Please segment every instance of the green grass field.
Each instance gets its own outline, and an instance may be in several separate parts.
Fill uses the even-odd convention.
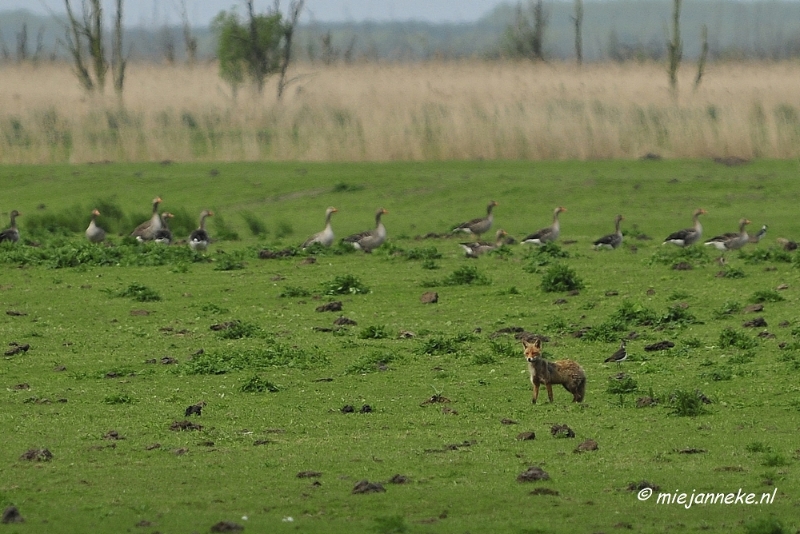
[[[30,346],[0,360],[0,509],[15,505],[26,522],[0,525],[1,532],[208,532],[220,521],[236,523],[249,532],[796,532],[799,500],[800,258],[776,246],[776,237],[799,237],[797,161],[767,161],[731,168],[705,161],[619,161],[568,163],[481,162],[384,164],[156,164],[1,167],[3,228],[12,209],[20,210],[21,243],[0,245],[0,342],[4,351]],[[550,223],[554,206],[565,206],[560,245],[540,251],[515,244],[475,260],[465,258],[456,238],[415,239],[483,214],[488,200],[497,200],[495,224],[517,239]],[[520,341],[498,331],[515,327],[546,337],[545,355],[579,361],[588,375],[587,401],[578,406],[561,386],[554,386],[555,402],[549,405],[544,387],[535,406]],[[148,215],[151,198],[160,195],[185,238],[201,208],[213,208],[210,233],[241,238],[215,241],[205,257],[188,253],[185,246],[135,245],[119,236]],[[735,231],[740,217],[750,218],[752,233],[769,224],[764,241],[730,254],[722,268],[708,246],[685,251],[660,243],[671,232],[689,226],[694,208],[705,208],[704,237]],[[385,206],[388,243],[369,256],[336,248],[313,255],[295,249],[308,235],[322,229],[326,206],[339,208],[332,221],[337,238],[372,227],[375,209]],[[658,493],[733,493],[775,494],[771,504],[657,504]],[[110,206],[116,215],[97,221],[113,232],[111,247],[89,246],[81,236],[93,206]],[[584,285],[576,294],[546,291],[542,279],[564,266]],[[593,251],[591,241],[612,231],[615,214],[624,214],[625,244],[616,251]],[[628,337],[629,360],[618,367],[601,363]],[[516,478],[532,465],[546,470],[550,480],[519,483]],[[649,500],[640,502],[635,488],[644,481],[659,488]],[[384,492],[353,494],[361,480],[383,484]],[[259,251],[291,248],[294,256],[259,260]],[[22,459],[28,450],[49,449],[52,459]],[[551,436],[555,424],[568,424],[575,438]],[[644,346],[667,340],[675,344],[668,350],[646,351]],[[597,441],[597,451],[573,452],[587,438]],[[201,416],[184,416],[187,406],[205,401]],[[342,301],[342,312],[315,311],[331,301]],[[187,419],[202,429],[177,431],[170,427]],[[369,292],[335,293],[344,281]],[[439,293],[436,305],[419,302],[426,290]],[[358,324],[338,327],[333,322],[342,315]],[[760,316],[768,326],[742,326]],[[522,432],[535,432],[535,440],[517,440]],[[236,321],[227,331],[210,327]],[[646,396],[655,404],[637,408]]]

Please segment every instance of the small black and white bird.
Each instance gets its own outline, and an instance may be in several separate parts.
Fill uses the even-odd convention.
[[[622,340],[620,347],[617,351],[605,360],[604,363],[612,363],[616,362],[619,365],[623,361],[627,360],[627,353],[625,344],[625,340]]]
[[[749,242],[752,243],[759,243],[767,233],[768,226],[765,223],[758,232],[754,235],[749,237]]]

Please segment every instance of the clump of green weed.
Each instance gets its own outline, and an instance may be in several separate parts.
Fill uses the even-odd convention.
[[[435,260],[431,259],[426,259],[422,261],[421,266],[423,269],[430,270],[435,270],[440,268],[440,266]]]
[[[281,220],[277,222],[275,230],[275,236],[277,239],[281,239],[285,237],[288,237],[294,234],[294,230],[292,225],[289,221]]]
[[[767,302],[771,303],[780,302],[785,300],[777,291],[773,290],[758,290],[750,297],[749,302],[754,303],[763,303]]]
[[[579,278],[574,270],[563,264],[555,264],[548,269],[544,274],[541,283],[542,290],[546,292],[563,292],[584,289],[584,282]]]
[[[452,354],[458,354],[461,350],[461,341],[457,338],[434,337],[426,339],[415,349],[416,354],[425,355]]]
[[[441,259],[442,255],[435,246],[429,246],[431,247],[418,248],[407,250],[404,254],[407,260],[432,260]]]
[[[627,375],[620,379],[615,378],[617,377],[610,377],[608,383],[606,392],[610,394],[625,394],[634,392],[638,389],[638,385],[635,379]]]
[[[741,250],[739,254],[742,259],[748,264],[758,264],[768,262],[778,262],[791,263],[793,258],[790,253],[779,248],[753,248],[751,251]]]
[[[570,254],[562,249],[555,242],[549,242],[541,246],[529,248],[526,254],[525,258],[527,262],[523,269],[526,273],[537,273],[539,268],[551,264],[554,260],[568,258]]]
[[[759,345],[757,340],[740,331],[734,329],[730,327],[725,327],[720,335],[719,344],[721,348],[733,347],[745,350],[756,348]]]
[[[279,388],[269,380],[263,378],[256,373],[249,378],[240,386],[239,391],[246,393],[262,393],[266,391],[271,392],[278,392]]]
[[[369,293],[370,289],[362,283],[358,277],[350,274],[337,276],[331,281],[323,283],[323,292],[327,295],[365,294]]]
[[[521,347],[518,345],[502,339],[494,339],[489,342],[490,349],[492,354],[498,356],[506,358],[511,358],[519,356],[521,353]]]
[[[258,370],[273,367],[284,367],[304,369],[315,368],[327,363],[327,358],[318,350],[308,351],[302,348],[267,339],[264,346],[254,349],[207,351],[182,364],[180,370],[189,375],[211,375],[246,370]]]
[[[742,268],[736,267],[726,266],[723,270],[719,272],[718,276],[730,279],[741,279],[746,277],[746,274]]]
[[[408,526],[403,516],[399,515],[389,516],[375,518],[375,524],[372,529],[379,534],[403,534],[408,531]]]
[[[442,285],[446,286],[469,285],[488,285],[492,282],[487,276],[479,272],[476,266],[470,265],[465,265],[453,271],[453,272],[442,280]]]
[[[244,255],[242,251],[237,251],[233,253],[225,253],[218,250],[214,260],[215,264],[214,270],[221,271],[241,270],[245,268]]]
[[[104,398],[104,403],[110,405],[127,404],[131,404],[135,403],[135,399],[129,395],[124,393],[122,394],[117,394],[109,395]]]
[[[474,365],[489,365],[494,364],[498,361],[495,355],[491,353],[479,353],[474,355],[473,360]]]
[[[204,312],[212,314],[223,314],[228,313],[229,310],[221,307],[213,303],[209,303],[202,305],[200,309]]]
[[[356,184],[349,184],[345,182],[340,182],[335,184],[331,191],[334,193],[346,193],[357,192],[362,190],[366,187],[364,185]]]
[[[711,261],[708,252],[702,247],[683,247],[679,248],[673,247],[659,247],[649,260],[649,264],[674,265],[678,263],[687,263],[691,265],[700,265],[705,264]]]
[[[722,367],[706,372],[700,374],[701,378],[705,380],[718,381],[725,381],[733,379],[733,373],[731,369],[727,367]]]
[[[385,326],[381,325],[371,325],[361,330],[358,335],[359,339],[385,339],[390,337],[389,332]]]
[[[620,332],[627,330],[627,323],[617,318],[611,317],[599,325],[594,326],[587,331],[582,338],[584,341],[599,341],[607,343],[618,342],[620,338]]]
[[[762,465],[769,467],[779,467],[784,466],[789,464],[789,461],[782,454],[776,453],[770,453],[765,455]]]
[[[234,320],[229,323],[227,327],[218,331],[217,336],[221,339],[231,340],[256,337],[261,337],[265,334],[258,325],[238,320]]]
[[[287,298],[308,297],[312,294],[309,290],[299,287],[286,285],[278,297]]]
[[[771,448],[766,444],[762,442],[757,441],[750,443],[745,447],[748,452],[755,453],[763,453],[770,452]]]
[[[791,534],[791,529],[785,527],[780,520],[774,517],[763,517],[744,524],[745,534]]]
[[[730,364],[744,364],[749,363],[755,359],[755,352],[751,351],[747,351],[736,355],[730,358]]]
[[[248,228],[253,236],[262,236],[267,234],[267,228],[265,223],[257,216],[253,213],[249,211],[243,211],[239,213],[244,220]]]
[[[692,392],[683,390],[676,390],[670,397],[669,401],[671,408],[670,414],[680,416],[693,417],[708,413],[708,411],[704,406],[703,401],[696,391]]]
[[[659,317],[656,312],[640,304],[632,302],[628,300],[624,300],[619,308],[611,315],[611,319],[618,322],[626,325],[633,324],[637,326],[649,326],[655,324]]]
[[[733,301],[725,301],[723,305],[712,313],[715,319],[721,319],[741,311],[742,306],[739,302]]]
[[[219,212],[215,210],[215,216],[211,219],[213,219],[212,223],[214,227],[213,235],[215,239],[227,241],[238,241],[240,238],[237,232],[229,225],[225,219]]]
[[[139,302],[145,302],[160,301],[162,297],[154,290],[137,282],[133,282],[126,288],[117,293],[115,296],[131,298]]]
[[[694,315],[681,305],[674,305],[669,308],[665,314],[658,319],[658,325],[663,326],[669,325],[672,326],[684,326],[690,324],[695,324],[699,322]]]
[[[374,353],[360,358],[347,367],[344,372],[349,375],[358,374],[364,374],[387,369],[388,364],[396,360],[396,356],[391,353],[372,352]]]
[[[569,323],[561,317],[558,316],[551,319],[548,323],[544,325],[544,330],[549,333],[560,335],[568,331],[570,327]]]

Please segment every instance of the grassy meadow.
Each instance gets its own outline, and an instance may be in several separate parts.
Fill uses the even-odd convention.
[[[14,504],[26,522],[0,525],[2,532],[208,532],[222,520],[243,526],[246,532],[793,532],[797,529],[800,404],[799,258],[776,245],[776,238],[800,236],[796,161],[762,161],[730,168],[709,161],[477,162],[435,163],[237,163],[0,166],[3,217],[18,208],[22,242],[0,245],[0,341],[6,354],[0,361],[0,509]],[[490,198],[498,201],[495,224],[517,239],[550,223],[554,206],[563,205],[561,244],[540,250],[514,244],[477,259],[465,259],[456,238],[416,238],[482,215]],[[535,406],[516,328],[545,337],[544,352],[551,359],[574,358],[589,376],[586,401],[580,406],[558,385],[551,405],[543,388]],[[122,237],[147,213],[153,196],[162,196],[162,210],[185,214],[181,237],[203,207],[215,210],[208,228],[216,240],[205,255],[189,253],[187,245],[137,245]],[[752,219],[752,232],[768,223],[768,237],[717,263],[718,252],[660,245],[665,235],[687,226],[696,207],[704,207],[705,237],[736,230],[740,216]],[[307,235],[322,229],[325,207],[333,205],[336,238],[372,227],[375,208],[386,207],[387,244],[369,256],[336,247],[311,253],[296,249]],[[637,499],[640,487],[667,493],[748,493],[776,495],[772,504],[672,505]],[[105,205],[111,246],[90,246],[81,236],[91,210]],[[591,241],[612,231],[615,214],[624,214],[625,243],[616,251],[592,251]],[[602,363],[627,338],[629,359],[620,366]],[[519,482],[517,477],[533,465],[543,468],[550,480]],[[353,493],[362,480],[382,485],[384,492]],[[550,435],[553,425],[569,425],[575,438]],[[420,303],[425,291],[438,292],[438,304]],[[205,401],[201,415],[184,415],[188,406]],[[581,287],[573,293],[559,289],[553,278]],[[666,340],[675,346],[651,352],[644,347]],[[343,303],[340,312],[316,311],[334,301]],[[589,438],[598,450],[573,452]],[[288,256],[261,260],[263,249]],[[761,317],[767,326],[745,327],[743,323]],[[334,325],[341,315],[356,324]]]
[[[173,160],[183,162],[243,161],[411,161],[489,159],[562,160],[635,159],[651,152],[670,158],[701,158],[735,156],[746,158],[788,158],[800,156],[800,97],[795,89],[800,69],[796,62],[709,64],[699,89],[693,89],[696,67],[685,61],[680,72],[678,98],[670,94],[664,65],[652,63],[594,64],[579,67],[565,63],[429,62],[408,64],[371,63],[333,66],[298,64],[291,73],[295,79],[282,102],[276,102],[272,85],[259,97],[247,87],[240,88],[236,97],[218,75],[216,63],[189,67],[133,63],[128,67],[124,96],[119,102],[109,87],[106,97],[88,95],[79,88],[69,64],[0,65],[0,163],[124,162]]]

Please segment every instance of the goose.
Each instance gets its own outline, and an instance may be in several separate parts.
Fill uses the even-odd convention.
[[[200,215],[199,223],[199,227],[190,234],[189,239],[189,245],[194,250],[201,251],[205,251],[209,245],[210,239],[209,235],[205,229],[205,221],[206,217],[215,215],[212,210],[203,210]]]
[[[716,236],[703,244],[713,246],[719,250],[725,252],[731,250],[736,250],[741,248],[749,242],[749,235],[744,227],[752,221],[742,217],[739,222],[739,233],[732,232]]]
[[[175,217],[171,212],[165,212],[161,214],[161,227],[154,235],[153,239],[156,243],[169,245],[172,240],[172,233],[168,226],[168,219]]]
[[[356,250],[362,250],[366,253],[370,253],[373,249],[377,248],[385,241],[387,233],[385,228],[381,220],[382,215],[389,212],[383,208],[379,208],[375,214],[376,227],[374,230],[366,231],[348,236],[343,239],[343,242],[351,244]]]
[[[480,235],[490,230],[493,222],[493,216],[492,209],[499,204],[493,200],[487,205],[487,213],[486,217],[480,218],[476,218],[460,224],[453,229],[452,233],[462,232],[474,235],[479,239]]]
[[[701,208],[694,210],[693,217],[694,226],[691,228],[682,229],[671,234],[664,240],[663,244],[671,243],[683,247],[692,245],[698,242],[702,236],[702,226],[699,221],[699,216],[708,212]]]
[[[548,242],[556,241],[560,234],[560,225],[558,217],[561,212],[567,212],[566,208],[559,206],[554,210],[553,217],[553,222],[551,226],[541,229],[536,232],[529,235],[522,240],[522,243],[527,244],[542,245]]]
[[[627,353],[625,344],[625,340],[622,339],[620,348],[608,358],[604,360],[604,363],[615,363],[619,364],[627,359]]]
[[[102,214],[95,208],[92,212],[91,220],[85,232],[86,238],[92,243],[99,243],[104,241],[106,236],[105,230],[96,224],[96,218]]]
[[[504,239],[507,234],[507,232],[501,229],[496,232],[496,240],[494,244],[482,242],[468,243],[460,243],[460,245],[464,250],[467,257],[472,258],[476,258],[480,255],[498,248],[504,244]]]
[[[323,230],[311,236],[302,244],[301,248],[306,248],[315,243],[318,243],[325,247],[330,247],[334,240],[334,233],[331,226],[331,220],[332,214],[338,211],[335,207],[328,207],[326,213],[325,226]]]
[[[757,243],[761,241],[765,235],[767,231],[768,227],[765,223],[761,228],[754,236],[750,236],[749,238],[749,242],[752,243]]]
[[[622,244],[623,238],[620,228],[620,222],[625,219],[621,214],[616,216],[615,221],[615,233],[609,234],[600,238],[594,242],[595,249],[604,248],[616,249]]]
[[[136,228],[130,235],[133,236],[140,242],[145,241],[152,240],[157,232],[161,229],[162,224],[162,220],[158,213],[159,205],[162,201],[160,197],[156,197],[153,201],[153,209],[151,218],[138,226]]]
[[[793,251],[797,249],[798,245],[796,241],[790,239],[784,238],[777,238],[777,241],[785,251]]]
[[[11,242],[16,242],[20,239],[20,234],[16,224],[16,217],[21,216],[21,215],[17,210],[13,210],[10,214],[10,227],[0,232],[0,242],[8,241]]]

